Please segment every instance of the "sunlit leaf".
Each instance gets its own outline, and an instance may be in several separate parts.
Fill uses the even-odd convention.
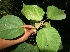
[[[36,5],[27,5],[23,4],[23,9],[21,11],[24,16],[25,14],[25,16],[28,20],[32,19],[30,20],[34,20],[38,21],[42,20],[45,12],[44,12],[42,8],[41,8]]]

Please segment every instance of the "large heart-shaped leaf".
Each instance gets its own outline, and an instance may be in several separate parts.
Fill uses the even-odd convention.
[[[46,13],[48,17],[48,19],[55,20],[61,20],[66,18],[66,13],[65,15],[64,10],[58,9],[57,7],[53,6],[48,6],[47,8],[47,12]]]
[[[36,41],[38,46],[41,51],[42,52],[57,52],[59,48],[61,42],[61,38],[58,32],[55,28],[51,27],[46,27],[48,28],[44,28],[38,31],[37,34]]]
[[[11,51],[12,52],[39,52],[39,50],[37,46],[34,46],[25,42],[21,44],[19,44],[17,48]]]
[[[31,20],[29,19],[39,21],[43,19],[44,13],[45,13],[42,8],[41,8],[36,5],[27,5],[23,4],[23,9],[21,11],[23,15],[25,15],[28,20]]]
[[[24,30],[23,27],[23,23],[19,17],[12,15],[6,15],[8,16],[3,16],[0,20],[0,38],[8,39],[12,39],[17,37],[23,34]]]

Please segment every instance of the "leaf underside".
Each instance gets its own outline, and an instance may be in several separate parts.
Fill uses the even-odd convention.
[[[8,16],[3,16],[0,20],[0,38],[8,39],[12,39],[17,37],[23,34],[24,30],[22,26],[23,26],[24,23],[23,23],[19,17],[12,15],[6,15]]]
[[[37,34],[36,41],[38,46],[41,51],[42,52],[57,52],[59,48],[61,41],[61,37],[60,37],[58,32],[55,28],[51,27],[46,27],[48,28],[44,28],[38,31]]]

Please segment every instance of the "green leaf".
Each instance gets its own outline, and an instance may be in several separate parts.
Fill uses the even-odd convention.
[[[0,20],[0,38],[8,39],[12,39],[17,37],[23,34],[24,30],[23,27],[23,23],[19,17],[12,15],[6,15],[8,16],[3,16]]]
[[[31,20],[29,19],[39,21],[43,19],[44,13],[45,13],[42,8],[41,8],[36,5],[27,5],[23,4],[23,9],[21,11],[23,15],[25,15],[28,20]]]
[[[47,27],[51,27],[50,20],[49,22],[45,22],[44,25]]]
[[[61,41],[59,48],[59,50],[63,49],[63,46]]]
[[[39,52],[39,50],[37,46],[34,46],[25,42],[20,44],[19,44],[17,48],[11,51],[12,52]]]
[[[55,28],[51,27],[47,27],[47,28],[40,29],[37,33],[36,40],[38,46],[41,52],[57,52],[59,48],[61,42],[61,38],[58,32]]]
[[[46,13],[48,17],[48,19],[55,20],[61,20],[66,18],[66,13],[65,15],[64,10],[58,9],[57,7],[53,6],[48,6],[47,8],[47,12]]]
[[[35,27],[38,29],[41,25],[41,23],[35,23]]]

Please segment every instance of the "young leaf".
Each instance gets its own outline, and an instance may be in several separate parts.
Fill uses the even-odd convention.
[[[41,25],[40,23],[35,23],[35,27],[38,29]]]
[[[61,38],[58,32],[55,28],[51,27],[47,27],[47,28],[40,29],[37,33],[36,40],[38,46],[41,52],[57,52],[59,48],[61,42]]]
[[[8,39],[12,39],[17,37],[23,34],[24,30],[23,27],[23,23],[19,17],[12,15],[6,15],[8,16],[3,16],[0,20],[0,38]]]
[[[58,9],[57,7],[53,6],[48,6],[47,8],[47,12],[46,13],[48,17],[48,19],[55,20],[61,20],[66,18],[66,13],[65,15],[64,10]]]
[[[27,5],[23,4],[23,9],[21,11],[23,15],[25,15],[28,20],[31,20],[29,19],[39,21],[43,19],[44,13],[45,13],[42,8],[41,8],[36,5]]]
[[[47,27],[51,27],[50,20],[49,22],[45,22],[44,25]]]
[[[20,44],[19,44],[17,48],[11,51],[12,52],[39,52],[39,50],[37,46],[34,46],[25,42]]]

